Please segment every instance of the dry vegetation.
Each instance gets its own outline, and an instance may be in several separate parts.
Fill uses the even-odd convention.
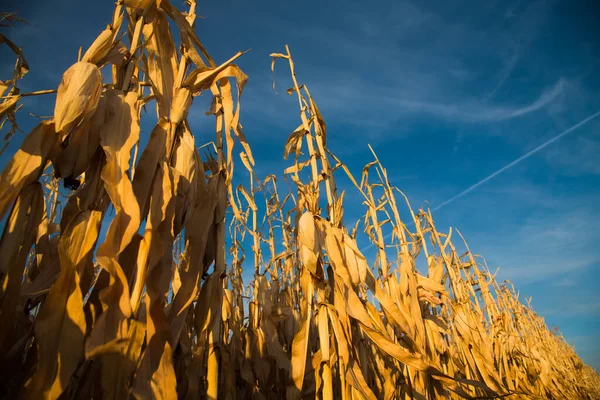
[[[284,173],[292,190],[280,195],[275,174],[260,180],[253,171],[254,161],[240,123],[240,99],[247,77],[233,62],[242,52],[219,66],[211,59],[194,33],[196,2],[188,0],[189,11],[182,13],[165,0],[126,0],[117,3],[112,22],[64,74],[56,95],[54,117],[42,122],[29,133],[0,176],[0,217],[6,218],[0,245],[0,394],[6,398],[284,398],[317,397],[326,399],[525,398],[600,398],[600,380],[595,371],[583,364],[571,346],[547,328],[542,318],[521,302],[511,285],[498,282],[469,250],[461,255],[451,240],[458,234],[438,232],[429,211],[413,212],[402,193],[391,185],[377,157],[363,169],[360,181],[326,148],[326,125],[307,88],[297,82],[290,51],[272,55],[274,63],[289,65],[293,84],[287,93],[298,98],[301,123],[285,143],[285,156],[294,160]],[[208,114],[217,120],[213,153],[200,154],[194,144],[212,139],[195,139],[186,118],[194,97],[204,92],[213,99]],[[20,94],[16,84],[28,70],[18,46],[0,36],[18,57],[13,78],[1,83],[0,118],[12,126],[6,140],[18,129],[15,118],[21,97],[53,91]],[[344,224],[344,194],[337,191],[335,177],[351,180],[353,195],[363,196],[367,212],[350,231]],[[145,147],[140,149],[140,118],[154,118],[151,105],[159,117]],[[377,250],[376,260],[368,263],[356,244],[358,234],[367,236]],[[232,184],[234,161],[240,159],[235,176],[250,177],[248,186]],[[417,257],[424,257],[428,270],[425,277],[416,269]],[[241,270],[254,268],[253,280],[245,287]],[[112,70],[112,80],[104,83],[100,68]],[[101,233],[102,221],[110,222],[105,239]],[[402,207],[409,211],[404,221],[399,214]]]

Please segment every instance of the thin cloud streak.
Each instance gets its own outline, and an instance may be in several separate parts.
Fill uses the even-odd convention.
[[[472,191],[505,171],[509,169],[543,149],[549,145],[586,124],[600,115],[600,109],[598,111],[552,138],[520,157],[478,182],[458,194],[443,202],[431,210],[435,211],[466,195]]]
[[[485,102],[487,102],[493,98],[499,90],[510,77],[513,71],[519,60],[520,56],[520,52],[518,49],[512,56],[504,70],[504,71],[499,81],[491,93],[485,98]]]
[[[352,121],[352,116],[359,112],[377,117],[373,120],[374,127],[384,125],[401,119],[398,113],[405,115],[429,115],[439,119],[445,119],[453,122],[476,123],[482,124],[510,120],[534,113],[547,107],[553,103],[562,101],[560,97],[566,94],[571,82],[566,78],[562,78],[552,85],[548,86],[535,98],[530,102],[523,104],[493,104],[485,99],[481,100],[448,96],[443,94],[441,89],[431,89],[429,94],[423,98],[423,93],[418,93],[412,88],[401,85],[393,87],[384,87],[376,83],[368,85],[360,80],[349,75],[345,81],[352,81],[356,83],[349,86],[344,84],[344,80],[337,80],[330,78],[318,80],[310,85],[313,96],[319,100],[320,108],[335,120]],[[444,101],[433,101],[429,99],[443,97]],[[393,110],[397,113],[384,112],[381,110]],[[415,82],[421,79],[417,77],[411,80]],[[361,118],[360,123],[366,122]],[[411,72],[407,76],[414,76]],[[358,122],[349,122],[353,124]]]
[[[414,112],[420,112],[432,114],[444,118],[458,119],[467,122],[487,122],[502,121],[518,117],[540,110],[548,105],[564,92],[565,84],[565,80],[561,79],[553,86],[542,93],[537,100],[532,103],[519,107],[490,106],[483,103],[464,103],[458,106],[457,105],[440,103],[432,103],[409,100],[397,100],[399,106]]]
[[[509,169],[543,149],[558,140],[581,127],[588,123],[599,116],[600,116],[600,109],[598,111],[545,142],[538,146],[532,150],[503,167],[461,192],[436,206],[430,211],[436,211],[462,197],[466,195],[505,171]],[[365,252],[376,246],[372,243],[361,249],[361,252]],[[393,235],[390,233],[384,236],[385,241]]]

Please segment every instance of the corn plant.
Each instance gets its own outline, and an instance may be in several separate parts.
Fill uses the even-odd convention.
[[[21,94],[15,85],[28,69],[20,48],[0,35],[17,56],[15,75],[0,85],[0,118],[14,123],[22,96],[56,94],[54,115],[34,127],[0,175],[0,217],[5,219],[0,245],[0,394],[6,398],[182,398],[347,399],[518,398],[600,398],[600,376],[583,363],[563,337],[549,330],[541,316],[523,302],[510,282],[500,282],[456,231],[438,232],[430,209],[413,210],[404,194],[390,183],[386,170],[375,153],[357,180],[348,167],[328,148],[326,123],[306,85],[299,84],[290,50],[272,54],[272,69],[280,62],[289,67],[292,85],[287,93],[298,98],[300,124],[289,136],[282,153],[291,166],[262,178],[256,175],[253,155],[240,122],[241,96],[248,78],[235,63],[242,51],[219,65],[210,57],[195,33],[196,1],[187,0],[187,11],[180,11],[167,0],[117,0],[112,21],[65,72],[57,89]],[[215,138],[193,133],[187,118],[195,98],[203,93],[212,99],[207,115],[215,119]],[[352,225],[344,211],[345,191],[339,191],[336,178],[349,180],[348,190],[363,199],[365,214]],[[374,259],[367,259],[357,242],[361,238],[375,248]],[[140,128],[142,117],[155,124],[145,141]],[[426,276],[416,268],[419,256],[426,260]],[[457,238],[466,251],[461,253],[451,240]],[[199,149],[196,144],[209,141],[213,145]]]

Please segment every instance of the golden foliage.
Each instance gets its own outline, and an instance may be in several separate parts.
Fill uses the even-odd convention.
[[[0,396],[8,398],[290,398],[321,397],[325,399],[526,398],[600,398],[600,377],[582,362],[565,340],[548,330],[542,318],[521,302],[511,285],[500,282],[468,251],[460,256],[451,239],[452,234],[437,231],[429,210],[414,212],[406,200],[409,219],[401,220],[398,193],[377,157],[364,167],[360,181],[327,148],[325,121],[306,86],[298,84],[290,51],[272,54],[273,62],[287,61],[294,86],[286,92],[298,98],[301,122],[285,143],[284,158],[294,154],[294,163],[282,172],[295,188],[281,197],[275,174],[259,180],[253,169],[254,159],[240,122],[240,100],[247,77],[233,62],[244,53],[240,52],[219,66],[210,58],[194,32],[196,2],[189,0],[190,10],[183,14],[166,0],[117,2],[113,20],[78,61],[67,70],[57,91],[54,117],[33,129],[0,176],[0,218],[7,217],[0,242]],[[200,155],[187,119],[194,98],[204,92],[213,96],[209,112],[216,120],[215,154]],[[367,210],[352,232],[344,222],[344,192],[339,193],[335,179],[341,175],[355,186],[349,188],[363,198]],[[148,118],[143,105],[156,102],[157,122],[139,156],[141,117]],[[11,83],[1,82],[1,94],[12,88],[0,104],[0,116],[13,118],[21,97]],[[234,173],[234,145],[241,145],[240,159],[251,180],[245,187]],[[360,226],[377,255],[368,260],[357,244]],[[254,277],[245,288],[241,270],[253,262]],[[426,276],[416,266],[420,253],[428,263]],[[112,82],[103,82],[100,68],[111,68]],[[15,81],[28,69],[23,60],[15,70]],[[171,27],[179,31],[182,46],[177,50]],[[4,37],[0,37],[22,59],[21,51]]]

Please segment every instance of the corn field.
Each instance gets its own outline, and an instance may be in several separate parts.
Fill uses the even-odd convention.
[[[149,398],[268,399],[399,399],[470,398],[585,399],[600,398],[600,376],[583,362],[563,337],[552,332],[528,304],[523,304],[510,282],[499,282],[456,231],[438,232],[429,209],[413,210],[402,192],[392,185],[376,154],[357,177],[327,147],[326,124],[306,85],[298,83],[290,50],[272,54],[272,68],[289,68],[292,84],[287,93],[297,98],[301,119],[282,150],[290,166],[265,177],[257,176],[252,152],[241,123],[241,96],[248,78],[235,63],[243,51],[217,65],[195,35],[196,1],[188,0],[184,12],[164,0],[117,0],[112,21],[65,72],[57,89],[21,94],[17,85],[29,68],[19,47],[0,34],[0,41],[16,54],[14,77],[0,83],[0,119],[10,130],[5,142],[17,131],[16,116],[22,96],[57,94],[53,117],[44,119],[27,136],[0,176],[0,217],[5,221],[0,243],[0,396],[9,399]],[[206,118],[215,118],[215,133],[192,133],[187,117],[194,98],[201,94],[212,99]],[[365,214],[353,226],[344,215],[344,193],[336,187],[336,178],[351,182],[348,190],[363,200]],[[373,260],[367,260],[359,248],[357,237],[364,237],[375,249]],[[145,147],[140,144],[142,118],[155,121]],[[426,260],[426,275],[417,270],[417,258]],[[241,272],[254,270],[252,281],[244,283]]]

